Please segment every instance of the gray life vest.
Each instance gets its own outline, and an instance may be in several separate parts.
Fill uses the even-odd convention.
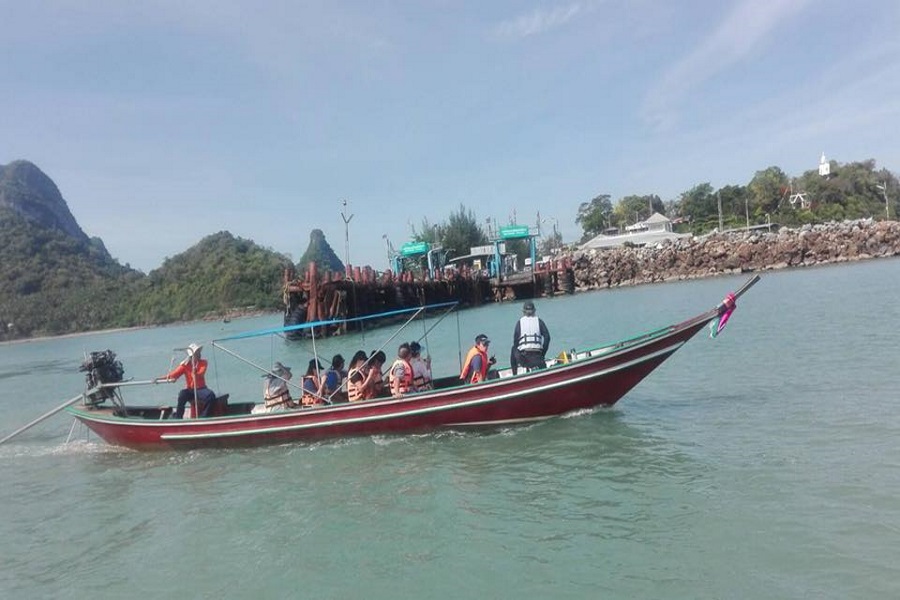
[[[540,331],[539,317],[535,316],[526,316],[520,317],[519,326],[520,334],[517,343],[517,349],[523,352],[542,351],[544,339]]]

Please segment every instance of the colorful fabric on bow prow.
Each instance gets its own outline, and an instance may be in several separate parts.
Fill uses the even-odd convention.
[[[731,315],[736,308],[736,298],[734,293],[729,293],[722,301],[719,308],[719,314],[714,320],[710,322],[710,337],[714,338],[723,330]]]

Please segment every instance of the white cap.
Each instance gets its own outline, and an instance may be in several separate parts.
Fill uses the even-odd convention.
[[[196,352],[200,352],[204,346],[196,343],[192,343],[187,347],[186,352],[189,357],[193,356]]]

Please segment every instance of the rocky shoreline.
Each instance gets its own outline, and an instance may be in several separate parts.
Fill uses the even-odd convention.
[[[663,282],[695,279],[721,275],[840,263],[900,255],[900,221],[857,220],[780,229],[776,232],[738,231],[669,241],[649,247],[623,247],[577,251],[568,254],[574,269],[576,291],[582,291]]]

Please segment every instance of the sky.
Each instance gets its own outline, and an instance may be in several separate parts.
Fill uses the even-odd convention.
[[[321,229],[341,260],[348,258],[344,234],[349,231],[349,263],[387,268],[387,242],[398,248],[427,222],[440,224],[463,205],[481,222],[538,224],[547,232],[556,226],[567,243],[582,237],[575,219],[580,205],[599,195],[657,194],[666,202],[699,184],[747,185],[757,171],[775,165],[794,177],[817,167],[821,154],[842,163],[871,159],[896,174],[900,167],[900,2],[872,0],[634,0],[346,2],[332,1],[122,0],[0,0],[0,165],[19,159],[31,160],[55,182],[83,230],[102,239],[113,257],[147,273],[210,234],[225,230],[299,260],[314,228]]]

